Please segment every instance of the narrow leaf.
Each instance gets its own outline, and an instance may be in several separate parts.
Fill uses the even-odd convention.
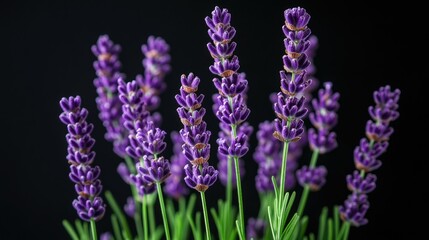
[[[79,240],[79,238],[76,232],[73,227],[68,220],[63,220],[62,222],[63,226],[69,235],[72,239],[73,240]]]

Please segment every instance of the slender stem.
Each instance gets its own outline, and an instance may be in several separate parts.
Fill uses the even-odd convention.
[[[308,185],[304,187],[302,195],[300,201],[298,209],[298,215],[301,217],[304,211],[305,206],[307,201],[310,190],[310,188]],[[317,159],[318,161],[319,152],[318,150],[314,150],[311,159],[310,164],[310,168],[312,168],[316,167]]]
[[[141,204],[142,210],[143,226],[143,230],[144,240],[148,240],[149,239],[148,234],[148,227],[147,210],[147,198],[148,197],[144,196],[142,202],[142,206]]]
[[[365,176],[365,170],[362,169],[360,172],[360,175],[363,179]]]
[[[280,207],[282,201],[281,201],[283,197],[285,188],[286,177],[287,161],[288,154],[289,142],[284,142],[283,148],[282,163],[281,169],[280,188],[279,200],[278,202]]]
[[[231,157],[228,156],[227,163],[228,164],[227,169],[227,181],[226,194],[226,198],[228,206],[231,206],[232,200],[232,161]]]
[[[92,240],[97,240],[97,232],[96,227],[95,220],[91,218],[90,222],[91,228]]]
[[[310,191],[310,187],[308,185],[304,187],[302,195],[300,201],[297,213],[301,217],[303,213],[308,197]]]
[[[202,205],[203,209],[204,218],[206,230],[206,239],[209,240],[211,239],[210,227],[209,222],[207,208],[205,196],[205,194],[204,192],[200,192],[201,196]]]
[[[150,232],[151,234],[155,234],[156,228],[155,229],[156,220],[154,212],[154,203],[153,201],[151,202],[148,201],[147,204],[149,216],[149,226]],[[147,195],[153,198],[154,196],[152,193],[151,195]]]
[[[237,185],[237,192],[239,207],[240,223],[241,231],[243,236],[243,240],[247,239],[246,238],[245,236],[244,219],[243,204],[242,193],[241,180],[239,164],[238,157],[234,157],[235,169]]]
[[[312,156],[310,164],[310,168],[312,168],[316,167],[317,159],[318,161],[319,152],[318,150],[314,150]]]
[[[161,209],[162,216],[164,225],[166,239],[169,240],[170,240],[170,235],[168,223],[164,201],[161,185],[162,184],[158,182],[157,185],[157,189],[159,201]]]

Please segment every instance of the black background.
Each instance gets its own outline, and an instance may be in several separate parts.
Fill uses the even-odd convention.
[[[273,120],[273,114],[268,96],[271,92],[278,91],[279,82],[278,71],[282,68],[283,42],[282,26],[284,9],[300,5],[305,7],[312,16],[310,26],[314,34],[318,36],[320,45],[315,62],[318,69],[317,76],[321,81],[333,81],[335,90],[341,93],[340,121],[337,128],[339,148],[333,152],[320,158],[319,164],[325,164],[329,171],[327,184],[322,191],[311,195],[307,207],[309,215],[313,217],[312,230],[322,207],[342,203],[348,193],[345,184],[345,175],[353,170],[353,149],[364,135],[364,127],[368,118],[367,107],[372,104],[372,92],[382,85],[389,84],[402,90],[400,105],[401,118],[393,124],[396,130],[387,153],[382,156],[383,167],[376,171],[379,187],[369,196],[371,207],[367,215],[371,223],[358,229],[352,228],[350,239],[409,239],[419,232],[416,217],[423,213],[422,204],[428,200],[422,196],[429,192],[423,186],[427,178],[421,173],[428,167],[423,154],[423,143],[428,141],[423,131],[427,120],[422,114],[425,110],[422,83],[428,79],[423,73],[428,60],[421,62],[415,55],[423,52],[427,39],[418,26],[421,15],[417,14],[418,7],[404,4],[379,7],[359,1],[335,4],[324,1],[170,1],[146,1],[107,3],[90,1],[50,2],[35,1],[29,4],[19,3],[2,4],[0,9],[2,78],[2,129],[7,130],[3,135],[1,174],[2,179],[0,239],[66,239],[66,234],[61,225],[61,219],[75,220],[76,214],[70,203],[75,196],[73,185],[68,178],[68,166],[66,160],[65,127],[57,120],[60,110],[58,102],[62,96],[81,95],[84,106],[90,110],[89,121],[95,123],[94,138],[98,139],[95,148],[97,155],[96,161],[103,169],[101,178],[105,188],[113,191],[122,204],[129,190],[116,173],[116,167],[120,159],[111,152],[111,144],[103,139],[104,130],[98,118],[95,101],[96,93],[92,83],[95,75],[92,66],[94,59],[90,47],[101,34],[107,34],[124,48],[120,56],[128,81],[142,71],[140,45],[151,35],[162,36],[170,43],[173,69],[166,79],[168,87],[163,95],[160,111],[164,118],[163,127],[168,133],[180,128],[173,96],[178,91],[180,74],[192,71],[202,79],[201,92],[209,96],[215,92],[208,67],[213,62],[205,47],[209,39],[204,19],[216,5],[228,8],[232,14],[232,24],[237,28],[236,43],[242,71],[246,72],[250,87],[248,105],[252,111],[249,122],[254,126],[265,120]],[[249,152],[246,161],[246,175],[243,182],[246,217],[256,216],[258,206],[254,185],[256,166]],[[213,207],[218,195],[223,196],[224,189],[218,183],[207,192],[208,204]],[[206,119],[213,132],[217,132],[217,120],[209,110]],[[99,232],[109,229],[109,221],[107,217],[99,224]],[[207,96],[204,107],[211,109],[211,98]],[[256,138],[254,133],[251,139],[252,148],[256,146]],[[306,153],[300,162],[309,163],[309,157]],[[415,136],[423,138],[420,142]]]

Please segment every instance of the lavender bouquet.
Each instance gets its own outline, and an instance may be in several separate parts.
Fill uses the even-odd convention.
[[[74,224],[64,219],[63,224],[71,239],[115,240],[140,239],[219,239],[224,240],[241,239],[316,239],[325,240],[348,239],[351,227],[359,227],[369,223],[365,215],[369,208],[368,194],[375,190],[377,177],[373,172],[383,165],[379,158],[388,149],[388,142],[393,133],[391,123],[399,117],[398,106],[400,91],[384,85],[374,92],[374,106],[369,107],[370,118],[365,127],[366,137],[361,140],[353,153],[356,170],[345,177],[345,185],[351,192],[342,205],[332,206],[331,215],[327,206],[321,212],[318,231],[312,234],[306,230],[310,220],[305,210],[311,192],[321,190],[326,182],[327,168],[318,163],[318,159],[338,147],[335,129],[337,123],[340,96],[331,82],[324,82],[313,100],[312,93],[319,84],[314,76],[316,68],[312,62],[318,42],[309,27],[310,16],[305,9],[298,7],[285,10],[283,27],[285,52],[282,60],[284,69],[280,71],[280,91],[269,96],[273,103],[273,115],[259,125],[255,135],[259,143],[254,150],[250,149],[249,139],[255,129],[246,121],[250,113],[246,94],[250,84],[240,68],[239,58],[234,54],[237,44],[234,40],[236,29],[231,24],[231,13],[217,6],[206,20],[210,42],[206,45],[214,63],[208,68],[215,76],[213,82],[216,92],[212,95],[214,115],[219,119],[219,131],[215,144],[211,141],[213,127],[205,122],[206,113],[204,89],[199,89],[200,78],[192,73],[171,77],[180,80],[180,84],[168,86],[178,89],[176,96],[178,119],[184,126],[171,134],[173,156],[165,156],[167,132],[162,130],[162,116],[156,111],[161,103],[160,95],[166,88],[165,80],[170,70],[169,46],[163,38],[150,36],[142,48],[144,73],[126,82],[119,59],[121,48],[106,35],[101,36],[91,50],[97,58],[93,65],[97,76],[94,83],[98,96],[96,100],[100,119],[106,130],[105,139],[113,143],[113,152],[124,160],[118,164],[117,172],[130,189],[130,194],[122,208],[110,191],[103,192],[101,181],[106,176],[95,163],[94,140],[91,136],[94,126],[86,121],[88,113],[79,96],[60,99],[60,119],[67,127],[67,159],[70,166],[70,179],[75,185],[77,197],[72,204],[79,218]],[[243,194],[242,178],[245,172],[244,159],[251,151],[258,166],[255,182],[260,201],[259,214],[246,221]],[[218,179],[225,188],[225,196],[220,196],[217,206],[208,206],[205,194]],[[107,206],[113,211],[110,216],[112,231],[98,235],[96,223],[105,216]],[[307,144],[311,152],[310,160],[301,159]],[[297,182],[302,188],[297,195],[293,190]],[[202,213],[195,210],[197,200],[201,205]],[[157,218],[163,221],[158,226]]]

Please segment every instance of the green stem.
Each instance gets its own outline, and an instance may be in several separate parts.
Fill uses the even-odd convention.
[[[319,151],[318,150],[314,150],[312,156],[310,164],[310,168],[312,168],[316,167],[317,160],[319,155]]]
[[[201,196],[202,205],[203,209],[204,218],[206,230],[206,239],[209,240],[211,239],[210,227],[209,222],[207,208],[205,196],[205,194],[204,192],[200,192]]]
[[[156,220],[154,212],[154,203],[147,202],[148,211],[149,215],[149,225],[150,233],[153,234],[154,234],[156,230],[155,226],[156,222]],[[151,195],[147,195],[153,198],[154,197],[151,193]]]
[[[226,195],[226,199],[229,207],[230,205],[231,207],[232,199],[232,161],[231,157],[228,157],[227,176],[228,177],[227,180]]]
[[[159,201],[161,209],[162,216],[164,225],[166,239],[169,240],[170,240],[170,235],[168,223],[164,201],[161,185],[161,183],[157,182],[157,189]]]
[[[147,201],[146,196],[144,196],[142,202],[142,206],[141,204],[142,209],[143,227],[143,232],[144,240],[148,240],[149,239],[148,234],[148,228],[147,211]]]
[[[284,142],[283,148],[282,163],[281,169],[280,188],[279,200],[278,203],[280,207],[282,201],[281,201],[284,195],[285,186],[286,178],[287,160],[288,154],[289,142]],[[288,124],[289,126],[289,121]]]
[[[234,157],[235,169],[237,185],[237,192],[239,207],[240,225],[243,238],[242,240],[244,240],[246,239],[245,234],[244,221],[243,202],[242,195],[241,178],[240,174],[239,161],[238,157]]]
[[[97,240],[97,232],[96,227],[95,220],[91,218],[90,222],[91,228],[92,240]]]
[[[298,209],[298,215],[301,217],[304,211],[305,206],[307,201],[310,190],[310,188],[308,185],[304,187],[302,195],[300,201]],[[318,161],[319,152],[318,150],[314,150],[311,159],[310,164],[310,168],[312,168],[316,167],[317,159]]]
[[[303,213],[307,200],[310,190],[310,187],[308,185],[304,187],[302,195],[300,201],[297,213],[301,217]]]

